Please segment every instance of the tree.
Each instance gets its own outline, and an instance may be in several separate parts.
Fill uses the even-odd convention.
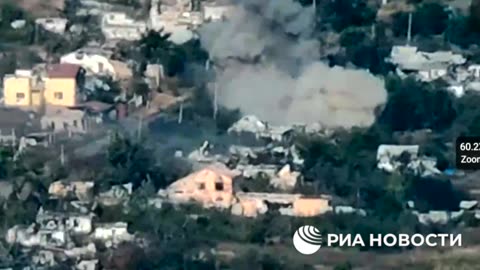
[[[340,264],[336,266],[335,266],[333,270],[352,270],[353,268],[352,264],[351,263],[347,261],[347,262]]]
[[[472,0],[470,5],[470,9],[469,24],[471,30],[475,32],[480,32],[480,1],[478,0]]]
[[[150,179],[157,188],[165,186],[164,179],[157,166],[156,161],[149,150],[144,147],[142,143],[134,141],[127,137],[119,134],[115,134],[111,143],[108,148],[107,157],[113,169],[110,173],[111,181],[118,184],[122,184],[131,182],[135,188],[139,187],[142,183],[148,179]]]
[[[454,98],[450,93],[443,89],[435,89],[435,86],[418,82],[411,78],[404,80],[395,79],[386,83],[389,97],[384,109],[378,119],[380,124],[394,131],[398,131],[415,130],[428,128],[437,131],[441,131],[450,127],[457,115],[454,105]]]
[[[335,1],[329,1],[323,5],[318,5],[317,13],[321,19],[322,24],[329,24],[335,31],[340,32],[350,26],[363,26],[372,24],[375,20],[375,10],[368,5],[367,1],[363,0],[339,0]]]
[[[434,2],[428,2],[420,5],[414,12],[412,18],[412,36],[419,35],[426,36],[439,35],[443,33],[447,28],[449,20],[449,15],[444,5]],[[393,15],[393,22],[392,29],[395,36],[406,36],[408,29],[408,20],[409,14],[404,12],[399,12]]]
[[[187,63],[204,63],[208,57],[208,53],[202,49],[199,41],[195,39],[189,41],[181,45],[177,45],[169,41],[170,34],[166,34],[159,32],[150,31],[138,42],[137,46],[141,48],[140,50],[143,57],[144,62],[161,64],[165,67],[166,75],[169,76],[175,76],[184,72]]]

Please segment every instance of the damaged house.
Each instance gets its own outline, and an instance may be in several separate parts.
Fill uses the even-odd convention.
[[[214,207],[229,208],[234,200],[233,191],[233,178],[237,175],[223,165],[219,164],[217,165],[212,165],[178,180],[169,186],[166,191],[167,196],[170,201],[176,203],[183,203],[193,201],[200,203],[203,207]]]
[[[308,217],[320,215],[332,211],[331,202],[331,197],[327,196],[322,196],[311,198],[306,197],[301,194],[260,193],[250,192],[245,193],[240,192],[236,194],[238,200],[232,207],[232,214],[254,217],[260,214],[263,214],[268,211],[278,210],[280,214],[284,215],[304,217]]]
[[[77,199],[81,201],[92,201],[94,194],[94,183],[92,182],[73,181],[69,182],[65,181],[57,181],[50,184],[48,191],[49,195],[53,198],[58,199]]]
[[[239,175],[238,172],[232,171],[221,165],[207,167],[175,182],[169,186],[166,190],[159,190],[159,196],[172,203],[184,203],[195,202],[207,208],[209,207],[230,208],[233,214],[253,217],[271,210],[275,210],[274,204],[280,207],[278,209],[282,215],[306,216],[313,216],[322,214],[331,210],[330,202],[331,198],[328,196],[322,196],[311,198],[307,198],[300,194],[261,193],[235,192],[233,185],[234,178]],[[285,175],[288,168],[285,168],[279,173]]]
[[[228,130],[229,134],[247,138],[252,139],[279,142],[288,142],[292,135],[294,130],[293,127],[285,127],[281,126],[277,127],[272,127],[268,125],[268,123],[263,122],[256,117],[257,116],[249,115],[243,117],[231,126]]]
[[[436,167],[436,159],[424,156],[420,157],[419,154],[419,145],[379,145],[377,152],[377,168],[391,173],[392,172],[398,171],[402,168],[406,168],[414,173],[425,177],[427,176],[441,173]]]
[[[451,67],[465,64],[466,60],[462,55],[456,54],[449,51],[440,51],[431,53],[419,51],[417,47],[411,46],[393,46],[390,57],[385,60],[397,66],[397,72],[401,75],[406,75],[412,73],[416,75],[420,80],[428,82],[444,77],[448,74],[448,68]]]

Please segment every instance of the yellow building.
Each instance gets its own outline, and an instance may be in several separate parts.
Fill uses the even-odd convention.
[[[32,102],[32,94],[31,87],[32,89],[31,76],[31,72],[27,70],[18,70],[13,74],[9,74],[4,77],[4,101],[5,105],[10,106],[22,107],[27,106],[31,106]]]
[[[31,74],[34,72],[27,70],[18,70],[13,74],[4,76],[4,104],[7,106],[22,107],[38,107],[44,104],[69,107],[79,105],[77,104],[83,100],[79,90],[83,85],[84,71],[80,66],[69,64],[56,64],[47,68],[47,75],[44,79],[43,76]]]
[[[84,78],[83,80],[84,73],[80,66],[71,64],[54,64],[47,71],[47,77],[45,81],[44,98],[45,103],[51,105],[70,107],[76,106],[83,100],[79,90],[83,85]]]

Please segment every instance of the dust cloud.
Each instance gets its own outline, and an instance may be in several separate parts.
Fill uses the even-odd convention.
[[[200,38],[203,46],[209,52],[211,59],[221,67],[217,70],[216,79],[218,87],[218,100],[225,107],[234,109],[238,108],[245,114],[253,114],[264,120],[276,125],[307,124],[319,123],[327,127],[340,127],[367,126],[372,124],[375,118],[373,110],[387,99],[383,81],[364,70],[347,69],[340,67],[330,67],[318,60],[319,44],[312,37],[315,21],[313,10],[302,6],[291,0],[268,0],[262,1],[244,0],[236,3],[237,9],[232,17],[225,21],[214,22],[206,24],[199,29]]]

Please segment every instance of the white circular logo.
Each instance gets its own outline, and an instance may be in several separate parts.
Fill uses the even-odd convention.
[[[322,238],[319,230],[313,226],[307,226],[303,226],[297,229],[293,237],[293,244],[297,251],[305,255],[310,255],[316,252],[320,249],[322,242]]]

